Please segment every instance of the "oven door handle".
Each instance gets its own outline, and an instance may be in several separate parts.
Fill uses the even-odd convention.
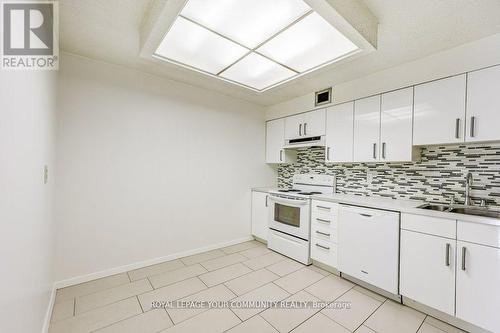
[[[269,199],[274,202],[279,203],[285,204],[293,206],[301,206],[306,205],[308,204],[308,200],[298,200],[288,199],[277,197],[269,196]]]

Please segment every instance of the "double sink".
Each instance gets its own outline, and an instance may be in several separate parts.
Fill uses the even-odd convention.
[[[500,211],[491,210],[485,207],[461,206],[452,206],[433,204],[425,204],[417,208],[429,210],[454,213],[484,217],[500,219]]]

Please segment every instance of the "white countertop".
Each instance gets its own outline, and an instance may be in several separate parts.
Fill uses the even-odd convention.
[[[276,189],[276,187],[256,187],[251,189],[252,191],[268,193],[272,190]]]
[[[361,196],[346,194],[323,195],[313,195],[311,199],[361,206],[371,208],[381,209],[395,211],[399,212],[440,218],[456,220],[500,226],[500,219],[445,212],[422,209],[417,207],[425,203],[425,201],[383,198],[385,197]]]

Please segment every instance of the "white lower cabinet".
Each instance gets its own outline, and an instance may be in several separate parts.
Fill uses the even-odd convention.
[[[458,241],[457,252],[458,264],[457,271],[456,316],[461,319],[488,330],[492,332],[500,332],[500,249],[488,246],[475,244],[467,242]]]
[[[312,200],[311,219],[311,258],[314,260],[327,265],[333,268],[337,268],[337,226],[338,204],[319,200]]]
[[[409,298],[453,316],[455,312],[455,258],[456,240],[405,230],[401,230],[400,275],[400,290],[402,295]]]
[[[251,229],[252,235],[264,240],[267,240],[268,232],[268,193],[255,191],[252,191],[252,204],[251,225]]]

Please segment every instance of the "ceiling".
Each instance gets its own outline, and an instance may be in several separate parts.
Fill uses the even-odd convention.
[[[333,85],[348,81],[406,62],[465,43],[500,32],[500,0],[397,0],[363,0],[365,4],[377,18],[379,22],[377,50],[344,63],[331,65],[270,90],[259,93],[168,63],[159,63],[139,56],[141,49],[140,38],[141,24],[146,16],[152,3],[159,0],[60,0],[60,46],[63,51],[129,67],[142,71],[213,90],[262,105],[271,105]]]

